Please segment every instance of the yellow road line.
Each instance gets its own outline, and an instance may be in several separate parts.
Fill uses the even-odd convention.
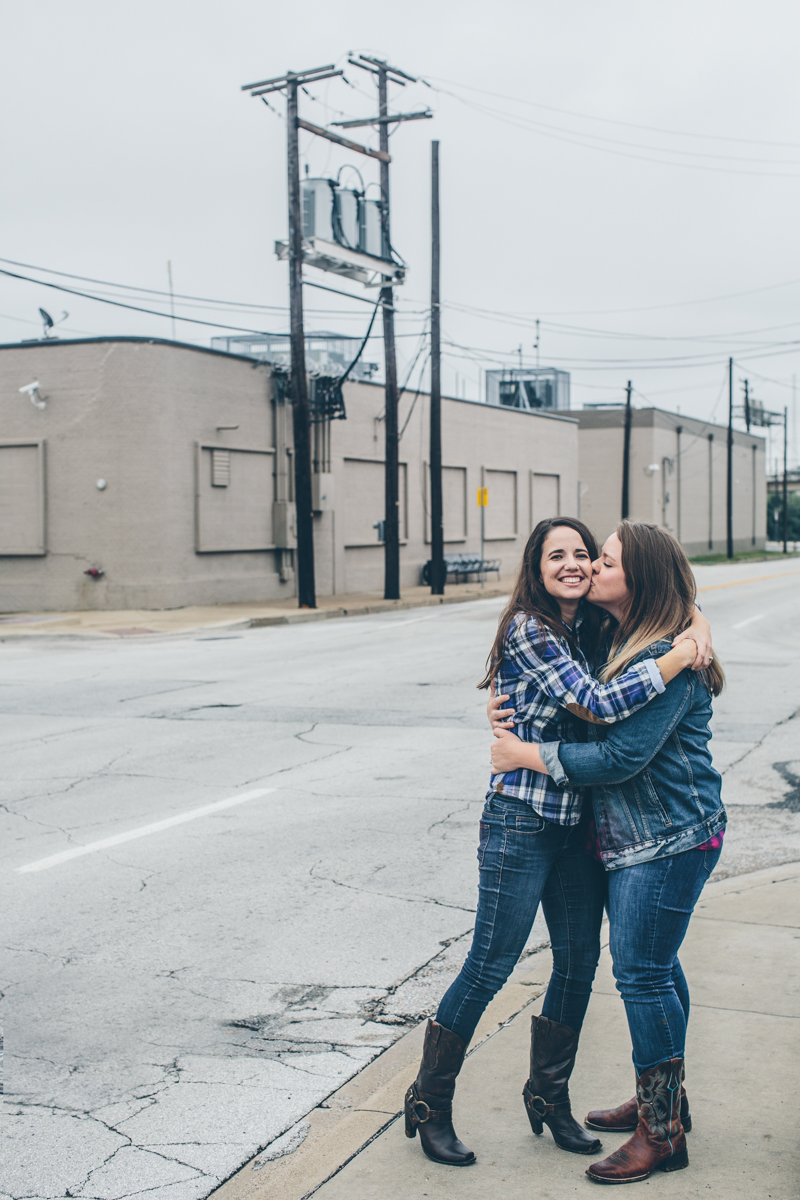
[[[726,588],[739,585],[782,577],[800,573],[800,570],[776,573],[758,577],[754,577],[715,585],[709,585],[696,589],[700,592],[722,588]]]

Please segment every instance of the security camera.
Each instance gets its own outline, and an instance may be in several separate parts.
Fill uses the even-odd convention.
[[[37,393],[41,386],[40,381],[36,381],[19,389],[20,394],[28,394],[31,401],[34,406],[40,409],[46,408],[46,400],[42,398],[38,398]]]
[[[651,476],[660,471],[660,465],[657,463],[652,463],[644,468],[646,473]]]

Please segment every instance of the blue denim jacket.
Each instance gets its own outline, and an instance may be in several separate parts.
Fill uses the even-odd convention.
[[[708,746],[710,737],[711,695],[701,675],[686,669],[667,685],[665,692],[625,720],[605,730],[593,724],[589,730],[589,744],[554,742],[539,744],[542,757],[555,782],[561,786],[592,786],[595,816],[603,865],[610,870],[686,851],[704,843],[726,825],[726,814],[721,802],[721,777],[713,766]],[[667,652],[671,644],[662,641],[649,647],[636,661]]]

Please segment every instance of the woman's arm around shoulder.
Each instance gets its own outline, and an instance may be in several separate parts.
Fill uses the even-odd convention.
[[[517,620],[509,635],[507,652],[521,676],[533,683],[559,704],[587,720],[614,722],[626,719],[664,691],[665,684],[696,659],[696,651],[693,641],[684,641],[657,660],[647,657],[607,683],[601,683],[569,652],[563,640],[536,618]]]

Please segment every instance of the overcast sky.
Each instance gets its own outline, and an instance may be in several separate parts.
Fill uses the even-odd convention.
[[[573,406],[619,398],[631,377],[637,402],[725,420],[727,355],[735,357],[737,400],[744,377],[769,408],[792,407],[792,380],[800,371],[800,301],[800,156],[798,44],[800,6],[790,0],[566,0],[559,4],[530,0],[409,0],[398,6],[347,0],[280,4],[250,0],[70,0],[4,1],[1,257],[43,268],[164,292],[171,259],[176,293],[241,303],[235,310],[177,301],[177,314],[255,329],[286,330],[287,268],[274,257],[273,242],[286,234],[284,100],[270,97],[278,113],[240,92],[240,84],[330,62],[346,67],[348,50],[374,54],[429,82],[392,90],[397,111],[432,107],[436,119],[403,124],[392,137],[392,241],[410,266],[398,305],[401,382],[417,351],[429,300],[430,139],[441,142],[445,387],[477,398],[481,369],[534,360],[535,320],[541,318],[541,362],[571,371]],[[57,317],[68,309],[60,336],[141,334],[171,337],[170,322],[0,276],[0,341],[37,336],[39,305]],[[301,114],[319,125],[374,110],[372,77],[348,66],[346,77],[311,86]],[[369,306],[306,288],[307,328],[364,332]],[[378,165],[303,133],[300,151],[312,174],[330,175],[350,163],[375,180]],[[122,291],[1,264],[5,269],[123,299]],[[178,338],[207,345],[215,330],[178,322]],[[309,270],[308,278],[366,296],[360,287]],[[141,292],[128,302],[167,311],[169,303]]]

